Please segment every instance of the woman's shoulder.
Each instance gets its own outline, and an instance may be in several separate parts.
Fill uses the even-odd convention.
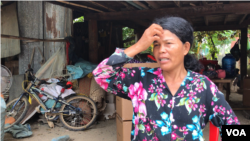
[[[212,80],[210,80],[207,76],[200,74],[196,72],[190,71],[191,74],[194,80],[198,80],[204,82],[205,84],[204,85],[210,86],[211,85],[215,85]]]

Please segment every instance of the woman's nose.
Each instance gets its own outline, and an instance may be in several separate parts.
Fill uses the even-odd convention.
[[[159,48],[160,53],[165,53],[166,51],[166,50],[163,45],[160,45],[160,50]]]

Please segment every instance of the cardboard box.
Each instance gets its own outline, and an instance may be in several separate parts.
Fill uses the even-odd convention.
[[[117,134],[117,141],[131,141],[131,135],[132,125],[132,121],[123,121],[119,115],[117,113],[116,118]]]
[[[123,67],[127,68],[136,67],[142,67],[155,68],[160,67],[158,63],[128,63],[123,66]]]
[[[133,114],[133,110],[132,101],[125,99],[124,99],[120,97],[116,96],[116,113],[121,117],[123,121],[128,120],[132,120]]]

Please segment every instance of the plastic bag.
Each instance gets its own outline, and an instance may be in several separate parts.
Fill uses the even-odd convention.
[[[238,44],[238,40],[233,47],[230,51],[230,52],[236,60],[237,62],[239,60],[241,55],[240,52],[239,45]]]

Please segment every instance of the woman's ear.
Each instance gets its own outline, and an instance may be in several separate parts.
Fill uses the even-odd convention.
[[[191,46],[189,42],[185,42],[185,44],[183,46],[184,52],[183,50],[184,55],[187,55],[190,49],[190,45]]]

